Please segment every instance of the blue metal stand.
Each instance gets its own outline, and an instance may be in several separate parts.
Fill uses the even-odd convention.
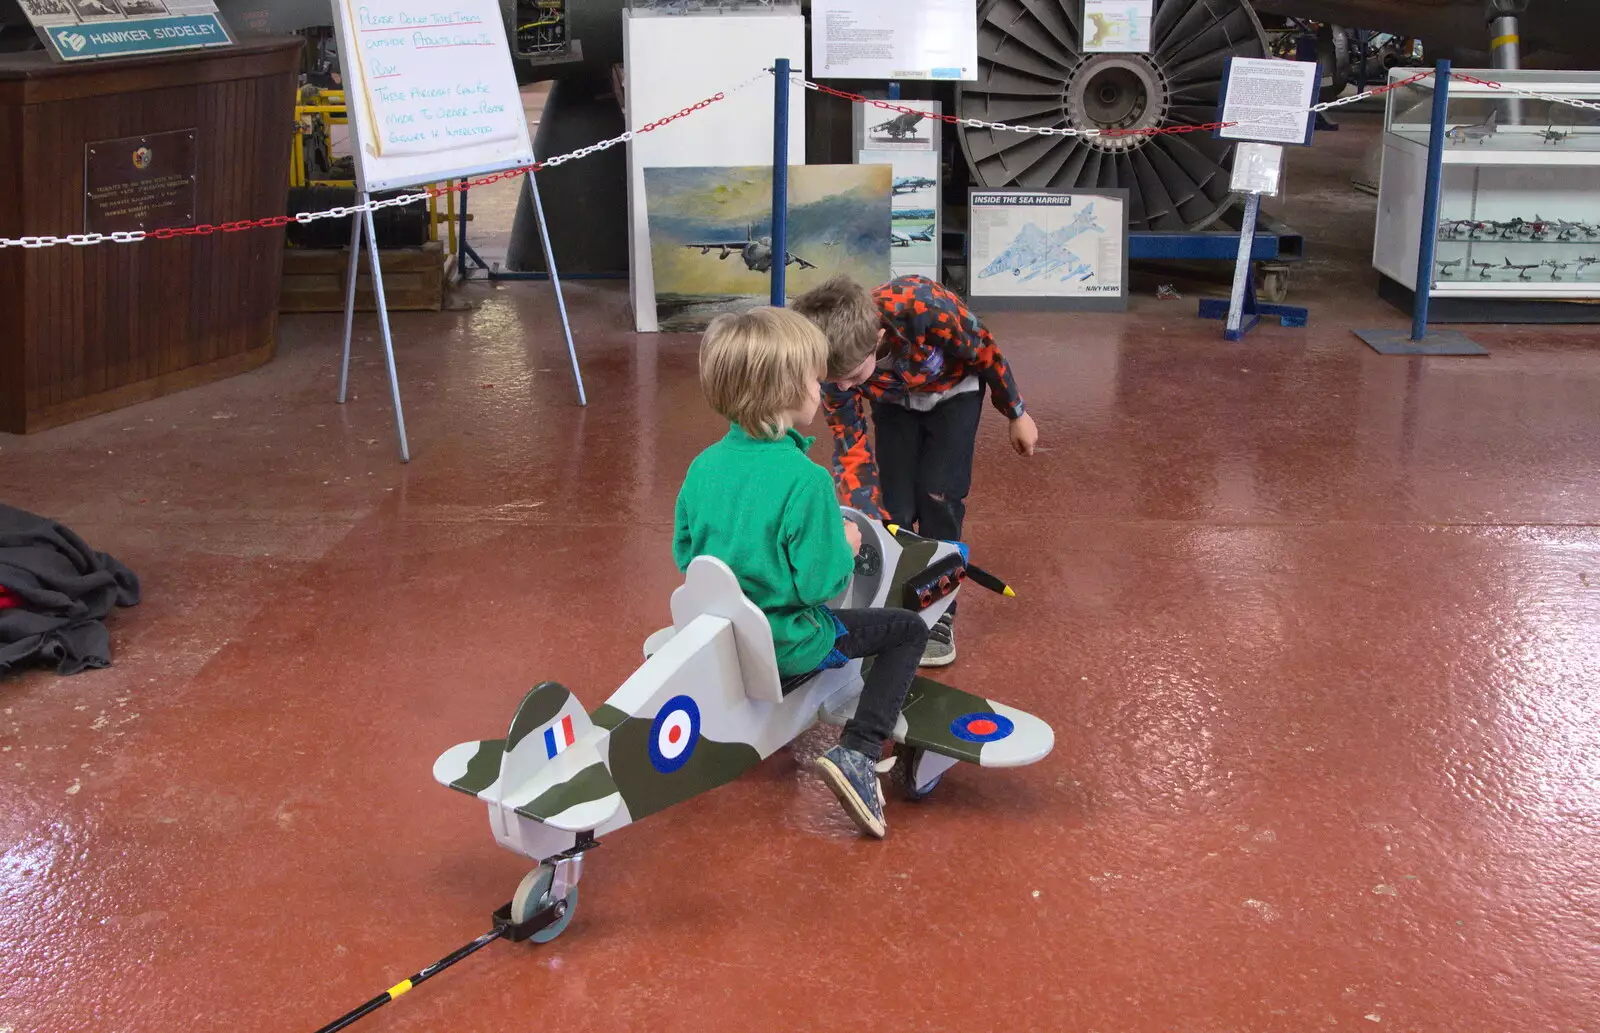
[[[787,220],[787,153],[789,112],[790,64],[789,59],[779,58],[775,60],[774,74],[775,98],[772,180],[773,187],[771,228],[772,232],[771,273],[771,306],[784,308],[786,297],[785,285],[787,260],[786,240]]]
[[[1250,263],[1255,249],[1255,231],[1260,209],[1260,194],[1252,193],[1247,195],[1239,238],[1232,289],[1229,300],[1203,299],[1199,302],[1198,315],[1202,318],[1225,320],[1224,340],[1239,341],[1260,322],[1261,317],[1276,318],[1286,327],[1305,327],[1308,321],[1307,308],[1258,302]]]
[[[1432,289],[1436,247],[1451,64],[1449,60],[1441,60],[1436,63],[1426,185],[1420,239],[1412,326],[1409,339],[1398,330],[1357,330],[1356,335],[1380,354],[1423,355],[1486,355],[1487,351],[1458,332],[1442,331],[1429,337],[1427,326]]]

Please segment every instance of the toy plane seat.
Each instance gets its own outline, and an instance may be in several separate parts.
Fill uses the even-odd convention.
[[[686,570],[684,583],[672,593],[671,606],[675,632],[680,632],[698,616],[707,615],[731,621],[745,695],[750,699],[777,704],[784,698],[770,625],[764,613],[743,594],[736,577],[727,565],[715,557],[702,555],[693,559]]]

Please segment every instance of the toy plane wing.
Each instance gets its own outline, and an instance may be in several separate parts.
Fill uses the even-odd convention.
[[[913,681],[892,734],[896,742],[985,767],[1010,767],[1031,764],[1047,755],[1053,747],[1053,730],[1044,721],[1023,711],[951,687],[918,675]],[[824,704],[819,716],[830,725],[842,726],[854,713],[860,695],[854,693],[847,698],[834,697]]]
[[[693,242],[682,245],[688,248],[724,249],[742,251],[747,247],[750,241],[746,240],[731,240],[729,241]]]

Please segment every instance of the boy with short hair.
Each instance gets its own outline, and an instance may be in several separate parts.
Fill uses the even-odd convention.
[[[733,424],[725,437],[702,452],[690,465],[676,503],[674,557],[681,572],[697,556],[712,555],[730,566],[744,593],[769,619],[780,674],[785,677],[844,666],[852,659],[873,657],[854,716],[846,723],[837,745],[815,760],[817,770],[862,830],[880,839],[885,833],[880,777],[894,762],[879,763],[885,741],[891,737],[929,633],[921,615],[906,609],[831,609],[826,604],[847,588],[861,542],[858,527],[842,518],[829,473],[806,455],[814,439],[801,436],[794,427],[812,422],[820,404],[820,383],[828,362],[828,342],[813,323],[789,310],[765,307],[716,317],[705,332],[700,354],[701,387],[713,408]]]
[[[791,307],[817,324],[829,338],[830,350],[823,403],[834,439],[833,473],[839,496],[846,504],[934,539],[961,541],[983,392],[989,390],[992,404],[1010,421],[1010,441],[1019,455],[1032,456],[1038,432],[1025,407],[1009,367],[990,334],[955,294],[926,276],[901,276],[871,291],[840,274],[794,300]],[[953,603],[931,631],[921,666],[943,666],[954,661]],[[867,404],[870,399],[876,450],[867,438]]]

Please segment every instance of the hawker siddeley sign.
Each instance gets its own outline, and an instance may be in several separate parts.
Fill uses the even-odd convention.
[[[211,0],[18,0],[21,8],[57,59],[68,61],[158,53],[168,51],[231,45],[232,39]]]

